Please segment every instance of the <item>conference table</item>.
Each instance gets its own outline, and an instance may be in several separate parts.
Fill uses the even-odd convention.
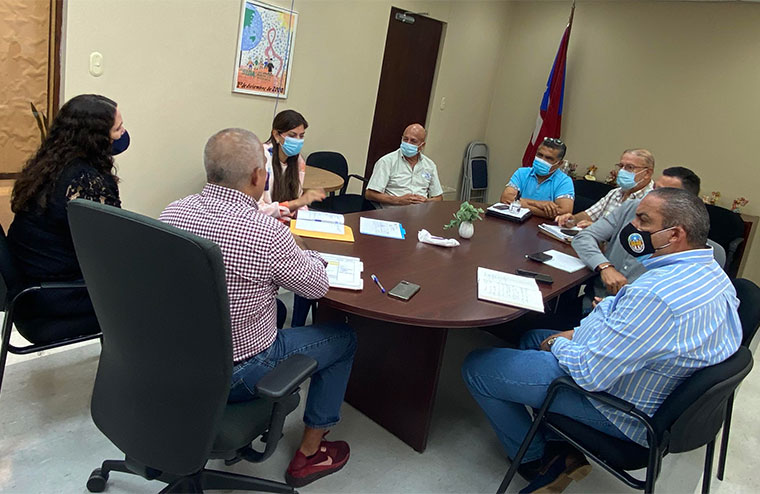
[[[441,201],[344,215],[345,224],[354,230],[354,243],[310,238],[304,238],[307,247],[317,251],[361,258],[364,265],[364,288],[360,291],[332,289],[318,302],[315,318],[317,322],[336,320],[348,322],[357,332],[358,347],[346,395],[346,401],[419,452],[426,447],[448,330],[495,326],[514,319],[528,311],[519,308],[478,300],[476,275],[478,266],[511,273],[520,268],[551,275],[553,284],[539,284],[545,303],[590,278],[593,273],[586,268],[570,273],[526,259],[525,254],[553,249],[575,256],[572,247],[538,232],[538,225],[547,220],[532,217],[522,224],[489,217],[475,223],[475,235],[467,241],[458,237],[456,228],[443,229],[461,205],[459,201]],[[360,216],[400,222],[406,231],[405,240],[359,234]],[[370,274],[375,274],[388,292],[402,279],[420,285],[420,291],[407,302],[384,295],[371,279]],[[452,249],[418,242],[417,234],[422,228],[434,235],[459,239],[461,245]]]
[[[303,189],[323,189],[327,193],[336,191],[342,188],[344,183],[343,178],[339,175],[330,171],[307,165],[304,180]]]

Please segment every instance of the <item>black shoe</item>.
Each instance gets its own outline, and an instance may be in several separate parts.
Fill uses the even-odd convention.
[[[520,494],[536,493],[561,493],[573,480],[578,481],[586,477],[591,470],[591,466],[583,455],[575,449],[571,450],[552,457],[534,479],[524,489],[520,491]]]

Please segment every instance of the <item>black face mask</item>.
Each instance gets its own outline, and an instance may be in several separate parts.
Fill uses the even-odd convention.
[[[646,259],[652,256],[656,251],[668,247],[669,243],[664,246],[658,247],[654,247],[651,238],[652,234],[668,230],[671,228],[667,228],[654,232],[642,231],[638,229],[631,223],[621,230],[619,237],[620,242],[625,251],[632,256],[642,260]]]
[[[112,155],[117,155],[125,151],[129,146],[130,142],[130,138],[129,133],[125,130],[120,138],[112,142]]]

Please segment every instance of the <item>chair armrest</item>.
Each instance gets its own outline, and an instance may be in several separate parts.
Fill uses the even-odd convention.
[[[313,358],[300,354],[295,354],[285,360],[280,362],[275,368],[258,381],[256,385],[257,393],[264,397],[275,400],[278,400],[293,393],[314,371],[317,366],[317,362]]]
[[[635,409],[634,405],[626,401],[604,392],[591,392],[586,390],[581,387],[569,376],[562,376],[554,380],[550,385],[548,394],[552,394],[553,389],[562,387],[571,389],[587,397],[592,398],[602,403],[625,413],[629,414]]]
[[[351,178],[355,178],[359,180],[364,184],[368,183],[368,179],[366,179],[362,176],[355,174],[349,174],[347,177],[345,182],[343,186],[340,191],[340,195],[345,194],[346,191]]]
[[[38,285],[29,286],[18,292],[13,298],[9,305],[12,307],[17,303],[19,299],[28,294],[34,292],[61,289],[86,289],[86,285],[84,281],[69,281],[65,282],[43,282]]]

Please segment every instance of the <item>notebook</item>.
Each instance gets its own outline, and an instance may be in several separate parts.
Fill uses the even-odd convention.
[[[478,266],[477,276],[478,288],[478,299],[531,310],[544,313],[543,297],[535,279],[515,275]]]
[[[566,243],[570,243],[574,236],[565,234],[560,230],[572,230],[577,232],[582,231],[578,228],[563,228],[556,225],[552,225],[544,223],[538,225],[541,232],[555,239]]]
[[[359,258],[325,253],[320,253],[320,255],[328,264],[326,268],[330,287],[354,290],[363,290],[363,285],[362,273],[363,271],[363,263]]]
[[[486,209],[485,215],[522,223],[533,215],[530,210],[526,208],[521,208],[516,211],[509,204],[501,203],[496,203]]]
[[[344,225],[344,219],[342,215],[338,214],[304,210],[299,212],[296,220],[290,222],[290,229],[292,233],[304,237],[352,242],[354,242],[353,230],[349,227]]]
[[[360,233],[365,234],[397,239],[405,239],[405,231],[401,223],[362,217],[360,219]]]

